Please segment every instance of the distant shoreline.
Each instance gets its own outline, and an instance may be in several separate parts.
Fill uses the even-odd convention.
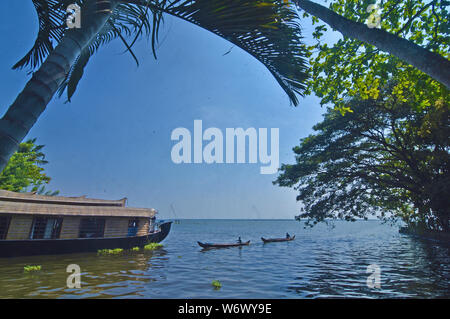
[[[419,238],[423,239],[436,241],[445,242],[450,244],[450,233],[423,230],[406,226],[402,227],[400,227],[399,232],[399,233],[413,236]]]

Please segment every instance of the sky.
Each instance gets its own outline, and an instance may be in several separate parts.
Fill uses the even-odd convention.
[[[225,133],[226,128],[279,128],[279,163],[295,163],[292,149],[303,138],[312,133],[312,126],[321,120],[324,110],[315,96],[301,97],[299,107],[290,106],[288,97],[265,67],[247,53],[234,46],[227,56],[232,44],[203,29],[183,21],[167,17],[161,33],[157,61],[153,57],[150,44],[145,38],[135,45],[134,50],[140,62],[139,68],[129,54],[123,54],[124,47],[119,39],[104,47],[91,59],[71,103],[65,103],[65,98],[54,98],[26,138],[37,138],[37,143],[45,145],[44,152],[49,163],[45,167],[46,172],[52,179],[47,189],[58,190],[65,196],[87,196],[93,198],[116,199],[127,197],[129,206],[156,208],[162,219],[175,218],[215,218],[290,219],[299,213],[301,203],[296,202],[297,191],[272,185],[278,174],[260,175],[261,164],[175,164],[171,158],[171,151],[176,142],[171,140],[171,132],[180,126],[194,132],[194,120],[202,120],[203,128],[217,127]],[[0,33],[2,37],[2,49],[0,53],[0,110],[3,115],[30,78],[26,69],[17,71],[10,68],[32,47],[37,31],[37,19],[31,0],[3,1],[0,5]],[[310,21],[301,23],[306,41],[312,41]],[[338,35],[331,32],[327,35],[330,42],[336,40]]]

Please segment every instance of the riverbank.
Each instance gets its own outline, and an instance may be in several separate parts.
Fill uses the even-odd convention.
[[[417,228],[406,226],[402,227],[400,227],[399,232],[399,233],[408,235],[427,240],[437,241],[442,242],[448,244],[450,244],[450,233],[438,232],[433,231],[429,231]]]

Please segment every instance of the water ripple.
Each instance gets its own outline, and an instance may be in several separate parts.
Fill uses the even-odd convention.
[[[384,298],[449,297],[450,267],[449,247],[436,243],[425,242],[399,234],[396,228],[373,221],[351,223],[337,222],[335,228],[320,225],[312,229],[303,229],[302,224],[294,221],[270,221],[196,220],[174,225],[169,237],[164,243],[164,249],[153,252],[135,252],[117,256],[100,256],[89,254],[0,259],[0,298],[326,298],[331,297]],[[235,240],[239,236],[252,242],[248,247],[203,251],[196,244],[197,240],[209,242],[226,242]],[[82,270],[81,289],[71,289],[66,286],[67,275],[66,268],[70,264],[79,264]],[[370,263],[380,266],[381,289],[372,289],[367,286],[367,267]],[[259,237],[278,237],[287,232],[297,235],[294,242],[263,244]],[[42,270],[35,273],[23,273],[23,267],[27,265],[42,265]],[[222,288],[216,291],[210,283],[218,279],[222,284]]]

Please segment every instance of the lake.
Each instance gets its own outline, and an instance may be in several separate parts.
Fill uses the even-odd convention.
[[[398,233],[398,227],[375,221],[335,222],[334,227],[319,225],[311,229],[304,229],[303,223],[291,220],[181,220],[181,224],[174,224],[168,237],[163,243],[165,248],[152,252],[128,252],[121,255],[99,256],[95,253],[17,258],[0,258],[0,298],[315,298],[338,297],[379,298],[423,298],[450,297],[450,247],[441,243],[420,240]],[[240,236],[243,241],[251,240],[251,246],[203,251],[196,241],[215,242],[233,242]],[[67,275],[66,267],[71,264],[78,264],[81,269],[81,288],[66,288]],[[368,288],[367,279],[372,273],[366,273],[369,264],[380,269],[380,288]],[[288,242],[263,244],[260,237],[284,237],[286,232],[296,236],[295,241]],[[28,265],[42,265],[41,271],[26,274],[22,268]],[[223,286],[219,289],[213,289],[212,280],[218,280]]]

